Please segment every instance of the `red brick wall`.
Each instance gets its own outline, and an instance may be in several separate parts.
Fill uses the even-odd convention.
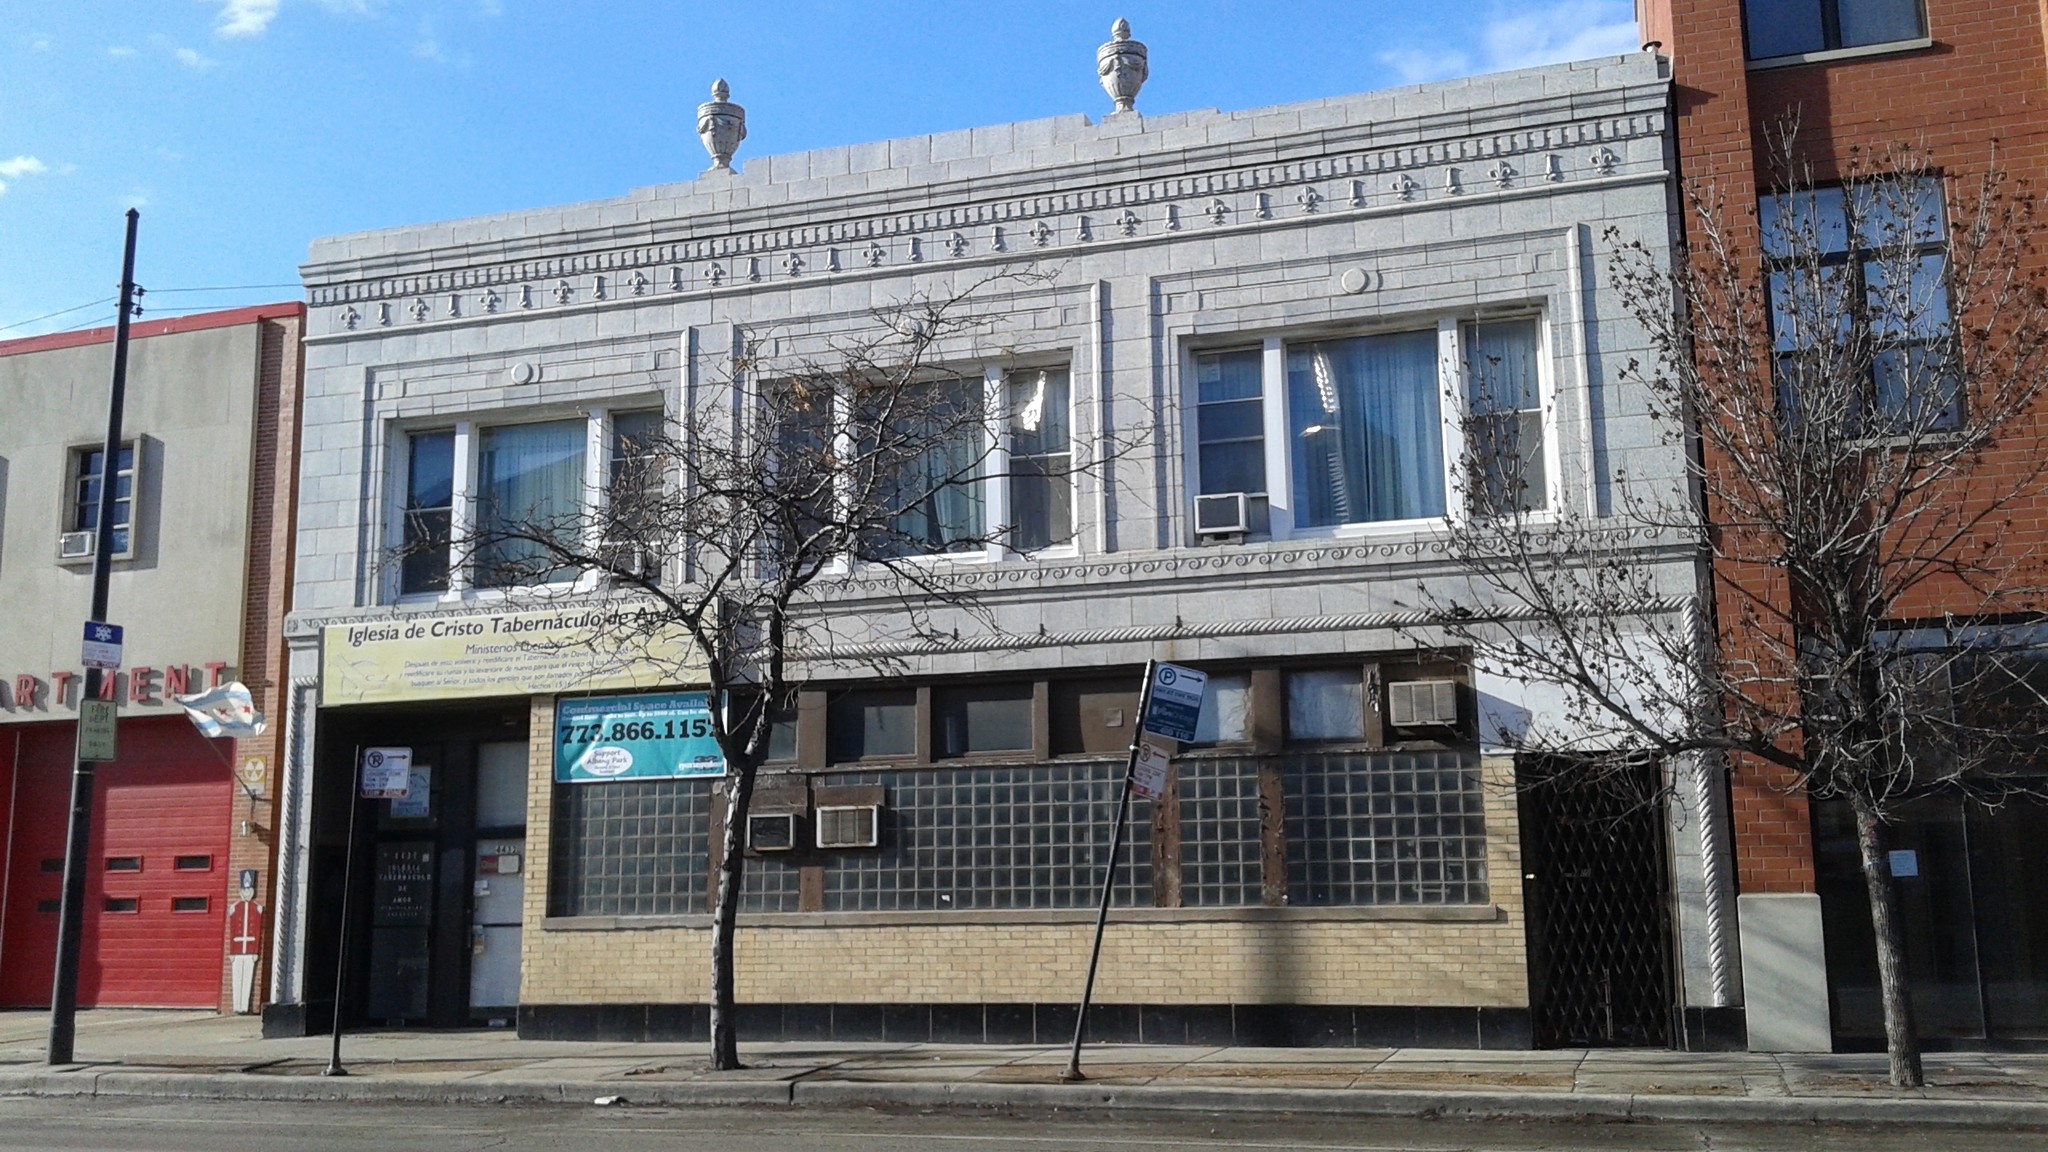
[[[1758,186],[1772,183],[1763,148],[1763,130],[1790,111],[1799,115],[1800,141],[1820,181],[1835,179],[1851,149],[1878,150],[1901,144],[1917,145],[1957,182],[1973,182],[1992,161],[1994,140],[1998,163],[2017,176],[2048,184],[2048,126],[2042,115],[2048,100],[2048,2],[2015,3],[1992,0],[1926,0],[1931,49],[1750,72],[1744,59],[1741,0],[1639,0],[1638,15],[1645,39],[1662,39],[1673,63],[1681,178],[1695,188],[1711,187],[1738,219],[1755,203]],[[1806,892],[1814,890],[1811,827],[1807,803],[1784,771],[1750,762],[1738,764],[1731,783],[1739,884],[1744,892]],[[1775,573],[1723,565],[1715,573],[1715,605],[1725,646],[1739,648],[1756,634],[1739,607],[1751,594],[1782,602],[1782,581]],[[1991,526],[2007,556],[2048,552],[2048,517],[2028,508]],[[1902,611],[1932,614],[1947,606],[1976,612],[1982,601],[1967,592],[1930,587]],[[2039,439],[2002,448],[2015,467],[2048,451]]]
[[[239,790],[233,806],[226,900],[242,899],[238,876],[243,869],[257,870],[256,899],[268,910],[274,905],[272,888],[276,849],[274,793],[281,759],[288,677],[282,623],[290,604],[293,525],[295,521],[298,429],[304,310],[258,321],[255,434],[252,444],[250,541],[239,674],[269,722],[263,736],[238,742],[234,761],[238,769],[254,758],[267,766],[254,804]],[[224,940],[220,992],[220,1009],[232,1012],[232,970]],[[255,1008],[262,1007],[268,963],[268,940],[256,976]]]

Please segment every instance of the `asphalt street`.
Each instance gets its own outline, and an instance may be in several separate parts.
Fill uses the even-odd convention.
[[[1270,1116],[1176,1114],[1080,1115],[962,1112],[601,1107],[590,1105],[518,1106],[266,1103],[0,1098],[0,1148],[30,1152],[315,1152],[390,1148],[435,1152],[585,1149],[598,1152],[1150,1152],[1154,1150],[1251,1149],[1326,1150],[1333,1152],[1561,1152],[1855,1150],[1859,1152],[1939,1148],[1946,1152],[2048,1150],[2048,1131],[2012,1132],[1795,1125],[1728,1127],[1607,1122],[1474,1122],[1447,1120],[1339,1120]]]

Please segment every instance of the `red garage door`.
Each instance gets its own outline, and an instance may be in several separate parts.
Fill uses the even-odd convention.
[[[123,719],[119,735],[120,762],[99,765],[90,851],[78,999],[83,1006],[215,1007],[220,1001],[226,860],[233,789],[227,743],[218,751],[182,719]],[[0,1005],[47,1006],[51,985],[68,813],[73,733],[70,725],[36,725],[24,730],[14,781],[15,797],[4,926],[0,942]]]

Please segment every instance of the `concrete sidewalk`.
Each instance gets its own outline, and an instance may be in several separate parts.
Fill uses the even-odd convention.
[[[40,1012],[0,1012],[0,1094],[319,1100],[364,1099],[447,1102],[545,1101],[575,1103],[805,1106],[839,1104],[1083,1109],[1106,1108],[1505,1118],[1583,1116],[1669,1121],[1909,1123],[2048,1128],[2048,1055],[1938,1054],[1928,1058],[1929,1088],[1905,1093],[1886,1086],[1882,1056],[1789,1056],[1625,1050],[1515,1052],[1402,1049],[1292,1049],[1092,1045],[1084,1050],[1085,1084],[1060,1083],[1066,1050],[1041,1046],[812,1043],[742,1044],[746,1070],[708,1073],[703,1044],[522,1041],[508,1031],[372,1032],[344,1038],[345,1078],[324,1077],[328,1039],[263,1040],[255,1020],[202,1014],[105,1010],[79,1014],[77,1064],[53,1069],[41,1063],[47,1016]]]

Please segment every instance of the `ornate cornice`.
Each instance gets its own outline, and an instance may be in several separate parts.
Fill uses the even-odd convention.
[[[611,229],[563,230],[531,240],[461,246],[310,265],[306,270],[316,341],[684,299],[799,286],[832,279],[887,276],[959,262],[1004,262],[1074,255],[1093,248],[1162,242],[1213,232],[1310,225],[1332,217],[1425,211],[1456,204],[1549,195],[1566,188],[1665,179],[1663,149],[1629,149],[1628,142],[1663,135],[1667,116],[1657,109],[1489,134],[1368,148],[1335,132],[1298,133],[1254,143],[1260,156],[1315,153],[1297,158],[1245,163],[1242,145],[1140,155],[1115,166],[1130,173],[1119,179],[1099,163],[977,179],[892,194],[867,193],[748,211],[693,215]],[[915,198],[933,206],[903,210]]]

